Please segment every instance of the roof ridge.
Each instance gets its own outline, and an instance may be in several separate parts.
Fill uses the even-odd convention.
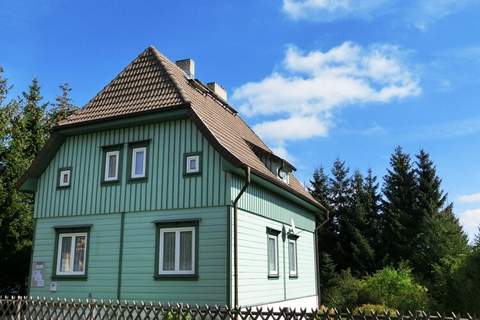
[[[191,101],[186,94],[180,83],[178,81],[175,76],[171,71],[171,67],[174,67],[179,68],[177,65],[172,62],[165,56],[161,53],[152,45],[151,45],[145,50],[151,50],[158,61],[163,68],[170,79],[174,84],[182,100],[186,103],[191,103]],[[171,66],[167,65],[171,63]]]

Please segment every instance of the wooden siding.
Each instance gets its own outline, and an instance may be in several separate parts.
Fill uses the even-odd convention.
[[[227,304],[227,232],[228,206],[207,208],[144,212],[140,214],[131,212],[125,214],[124,242],[123,247],[121,299],[137,299],[168,302],[180,302],[204,304]],[[45,262],[45,288],[31,288],[30,295],[51,297],[100,298],[117,299],[121,214],[110,215],[92,215],[81,217],[70,217],[38,219],[35,238],[33,262]],[[166,219],[190,219],[199,218],[198,280],[174,280],[170,279],[154,280],[155,248],[156,225],[151,221]],[[76,225],[80,224],[92,224],[89,244],[88,277],[87,281],[71,280],[57,280],[58,292],[49,292],[49,286],[51,277],[55,242],[55,231],[52,226],[61,225]]]
[[[226,205],[226,183],[225,174],[222,169],[222,158],[207,141],[191,120],[183,119],[127,128],[68,137],[38,181],[35,205],[35,217],[43,218],[65,216],[98,214],[215,206]],[[150,139],[148,169],[148,181],[143,183],[128,183],[126,170],[127,166],[127,144],[132,142]],[[120,173],[121,183],[117,185],[101,185],[102,159],[102,145],[123,144],[122,169]],[[184,154],[189,152],[202,152],[202,174],[198,176],[183,177]],[[71,188],[57,190],[58,169],[62,167],[72,167]]]
[[[118,263],[120,232],[120,214],[104,216],[73,217],[63,218],[37,219],[33,253],[33,262],[45,262],[44,276],[45,282],[45,287],[41,288],[31,288],[29,295],[33,296],[50,297],[81,298],[86,298],[90,297],[99,298],[115,298],[117,285]],[[80,224],[92,224],[90,232],[88,259],[88,279],[85,281],[57,281],[57,292],[50,292],[49,289],[54,261],[54,253],[56,234],[53,227],[60,225],[78,225]]]
[[[270,219],[278,221],[290,225],[293,218],[296,227],[313,232],[315,227],[315,220],[313,212],[305,209],[298,205],[262,187],[252,183],[247,189],[240,199],[238,207],[246,211],[260,215]],[[237,195],[244,184],[244,179],[234,175],[231,178],[231,199],[233,200]]]
[[[122,282],[122,299],[132,299],[155,300],[175,303],[179,302],[205,304],[227,304],[227,224],[228,214],[227,207],[181,210],[174,210],[166,212],[153,212],[141,214],[126,214],[125,225],[124,255]],[[198,238],[198,280],[185,279],[181,280],[166,279],[158,280],[153,280],[155,257],[155,225],[151,222],[158,219],[173,219],[181,219],[200,218]]]
[[[305,230],[298,230],[297,248],[298,252],[298,278],[290,278],[288,266],[288,249],[287,242],[283,240],[281,233],[278,237],[279,267],[279,278],[268,279],[267,237],[266,228],[269,227],[280,231],[285,227],[288,231],[289,225],[240,210],[238,214],[239,231],[238,235],[239,245],[238,249],[239,259],[239,304],[244,305],[254,305],[265,304],[290,299],[316,295],[313,233]]]

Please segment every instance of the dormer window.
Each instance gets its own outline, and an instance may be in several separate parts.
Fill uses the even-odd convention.
[[[289,182],[289,172],[282,168],[279,168],[277,172],[277,177],[283,181],[284,182],[288,184]]]

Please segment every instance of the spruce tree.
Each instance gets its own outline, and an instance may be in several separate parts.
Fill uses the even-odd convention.
[[[66,119],[69,116],[76,110],[78,109],[73,103],[70,95],[71,89],[68,83],[63,84],[59,86],[62,94],[56,97],[56,101],[53,105],[49,113],[49,117],[48,121],[50,130],[55,126],[61,121]]]
[[[25,293],[25,281],[28,273],[32,232],[33,195],[20,192],[16,189],[16,182],[20,175],[24,173],[32,158],[28,147],[31,140],[30,133],[25,126],[27,122],[19,102],[15,99],[5,103],[5,98],[8,93],[8,84],[0,71],[0,119],[1,123],[0,134],[0,241],[0,287],[15,287],[21,294]]]
[[[338,159],[334,162],[329,181],[329,191],[328,200],[331,210],[331,221],[336,242],[334,245],[334,250],[331,255],[340,271],[351,266],[352,262],[352,256],[350,250],[351,232],[349,229],[349,221],[351,198],[351,180],[349,176],[349,170],[346,166],[344,161]]]
[[[23,98],[22,102],[23,106],[23,122],[25,129],[25,133],[27,137],[27,142],[25,154],[31,161],[35,157],[43,146],[48,136],[48,131],[45,112],[48,104],[42,102],[43,98],[40,93],[40,86],[38,80],[34,78],[27,92],[23,92]]]
[[[441,188],[441,181],[436,172],[436,168],[428,153],[421,150],[417,156],[416,166],[417,192],[416,210],[417,212],[415,219],[416,225],[413,229],[417,238],[413,238],[415,244],[412,254],[412,265],[416,274],[425,280],[427,284],[434,282],[434,266],[439,263],[445,257],[454,257],[466,253],[468,244],[466,235],[463,230],[453,212],[453,204],[446,205],[447,195]]]
[[[382,237],[381,195],[379,191],[379,185],[377,181],[377,177],[373,175],[372,170],[369,168],[366,178],[365,176],[364,191],[365,195],[364,204],[366,212],[366,224],[364,232],[366,238],[375,253],[375,265],[374,267],[375,271],[383,266],[381,265]]]
[[[397,147],[392,155],[390,159],[390,166],[384,179],[383,191],[384,197],[382,202],[383,212],[382,240],[383,246],[383,254],[386,264],[398,265],[401,261],[407,261],[411,258],[412,248],[412,241],[415,237],[416,224],[420,222],[415,220],[416,210],[416,183],[415,176],[410,157],[407,153],[404,153],[401,147]]]

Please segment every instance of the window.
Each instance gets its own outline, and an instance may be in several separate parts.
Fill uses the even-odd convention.
[[[277,172],[277,174],[278,178],[282,180],[284,182],[288,184],[289,182],[289,173],[285,170],[281,168],[279,168]]]
[[[129,175],[129,180],[134,181],[132,180],[138,181],[138,180],[142,181],[146,180],[147,176],[148,160],[148,141],[143,141],[141,142],[137,142],[129,144],[129,154],[127,167],[127,171]]]
[[[279,268],[278,245],[278,237],[279,231],[273,229],[267,228],[267,247],[268,273],[268,277],[273,278],[278,278],[279,274]]]
[[[289,234],[288,241],[288,246],[289,266],[289,276],[292,277],[296,277],[298,276],[298,272],[297,267],[298,267],[297,258],[297,243],[296,239],[298,239],[294,236],[290,236]]]
[[[196,277],[197,233],[197,222],[191,221],[189,222],[180,222],[158,223],[158,235],[157,262],[158,264],[156,278],[176,276],[183,277]]]
[[[144,178],[146,175],[146,147],[141,147],[139,148],[134,148],[132,152],[132,158],[131,177],[134,178]]]
[[[104,154],[103,158],[102,171],[102,183],[107,184],[113,183],[117,183],[120,181],[121,165],[122,161],[121,160],[121,151],[122,145],[103,147]]]
[[[70,187],[71,173],[71,168],[61,168],[60,170],[59,168],[58,187],[61,188],[66,188]]]
[[[189,175],[200,174],[201,172],[201,154],[199,153],[190,153],[185,155],[185,175]]]
[[[56,260],[54,272],[54,277],[60,278],[65,277],[82,278],[86,277],[87,271],[87,256],[89,232],[89,226],[78,228],[63,228],[65,227],[56,228],[57,233],[56,252]]]
[[[110,151],[106,153],[105,171],[105,175],[104,180],[107,181],[113,181],[118,180],[118,173],[119,151]]]

